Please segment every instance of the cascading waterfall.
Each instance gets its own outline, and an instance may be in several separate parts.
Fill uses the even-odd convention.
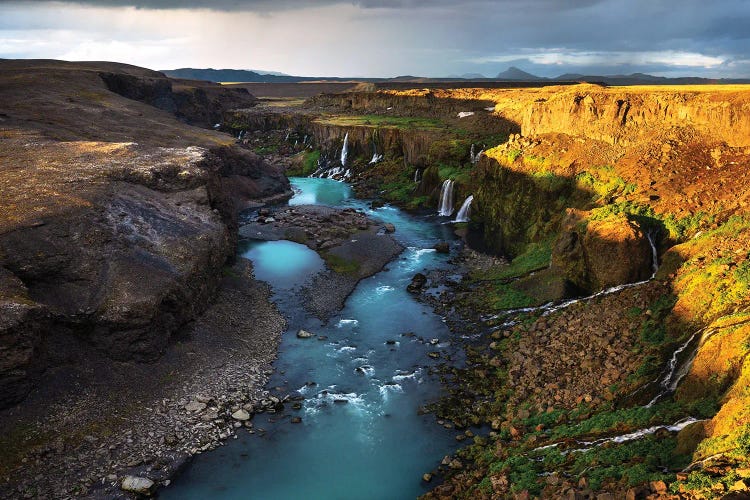
[[[346,132],[344,140],[340,158],[341,162],[341,165],[345,167],[348,155],[348,132]]]
[[[473,195],[469,195],[464,202],[461,207],[456,217],[455,222],[469,222],[470,210],[471,204],[473,200]]]
[[[658,253],[654,238],[654,231],[650,230],[646,233],[646,236],[651,248],[652,254],[652,269],[653,273],[652,274],[651,279],[655,278],[659,268],[658,257]]]
[[[665,375],[659,383],[660,390],[657,394],[645,407],[648,408],[654,405],[659,399],[668,394],[675,391],[682,379],[687,375],[700,347],[713,332],[707,332],[704,328],[693,333],[684,344],[674,351],[665,371]],[[678,364],[680,354],[692,344],[694,340],[700,333],[701,335],[698,344],[689,357],[682,364]]]
[[[415,183],[420,182],[421,178],[420,173],[421,173],[419,169],[416,169],[414,175],[414,181]]]
[[[576,444],[583,447],[565,450],[562,454],[565,455],[572,453],[585,452],[593,448],[601,446],[610,443],[620,444],[641,439],[654,434],[661,430],[665,430],[669,432],[675,433],[696,422],[701,421],[693,417],[687,417],[671,425],[658,425],[624,434],[611,437],[603,438],[593,441],[575,441]],[[532,453],[560,446],[561,442],[539,447],[532,450]]]
[[[438,210],[438,214],[442,216],[451,216],[454,210],[453,205],[453,201],[454,181],[447,178],[444,182],[441,188],[439,209]]]
[[[376,145],[374,143],[373,145],[373,154],[372,158],[369,163],[370,164],[375,164],[383,160],[384,156],[382,154],[378,154]]]
[[[476,164],[479,160],[484,152],[484,150],[480,150],[479,152],[475,154],[475,146],[472,142],[470,152],[470,161],[472,165],[476,165]]]

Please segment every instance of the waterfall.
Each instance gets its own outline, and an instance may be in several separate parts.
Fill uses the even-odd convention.
[[[384,156],[385,155],[379,154],[377,152],[377,148],[375,144],[373,144],[373,154],[372,158],[369,163],[370,164],[375,164],[383,160]]]
[[[659,268],[658,257],[658,253],[655,242],[654,237],[654,233],[651,229],[646,235],[651,248],[652,254],[652,269],[653,273],[652,274],[651,279],[655,278]]]
[[[684,344],[674,351],[665,371],[665,375],[659,383],[660,391],[645,407],[649,408],[664,396],[675,391],[682,379],[686,376],[690,369],[700,347],[714,332],[701,329],[691,335]],[[697,345],[691,354],[682,364],[678,364],[680,354],[692,344],[694,340],[700,333],[701,335]]]
[[[607,437],[592,441],[585,441],[573,440],[576,444],[583,447],[564,450],[561,454],[566,455],[571,453],[584,452],[596,447],[611,443],[619,444],[641,439],[654,434],[661,430],[665,430],[670,432],[675,433],[696,422],[701,421],[693,417],[686,417],[671,425],[657,425],[647,428],[611,437]],[[538,447],[532,450],[531,453],[553,448],[558,447],[562,444],[560,442]]]
[[[470,161],[472,165],[476,165],[484,152],[484,150],[480,150],[479,152],[475,154],[475,146],[472,142],[470,152]]]
[[[415,170],[414,177],[414,182],[416,183],[420,181],[421,180],[420,175],[420,171],[418,168]]]
[[[468,222],[470,214],[470,207],[473,200],[473,195],[469,195],[466,199],[462,205],[456,217],[455,222]]]
[[[342,166],[346,166],[346,163],[348,155],[348,131],[345,135],[344,141],[341,153],[341,162]]]
[[[441,188],[439,209],[438,210],[438,214],[442,216],[451,216],[454,210],[453,207],[453,202],[454,180],[446,179],[443,184]]]

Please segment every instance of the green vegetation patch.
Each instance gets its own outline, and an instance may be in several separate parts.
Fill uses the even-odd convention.
[[[322,117],[315,121],[322,124],[346,127],[355,127],[360,126],[378,128],[392,128],[422,130],[445,130],[448,126],[439,120],[435,119],[420,117],[405,117],[374,115],[332,115],[334,116]]]
[[[357,275],[360,269],[360,263],[354,260],[347,259],[329,252],[323,252],[321,255],[329,269],[339,274]]]
[[[289,177],[295,176],[298,177],[307,177],[314,173],[318,169],[318,164],[321,154],[320,150],[305,150],[294,157],[296,161],[293,162],[292,165],[287,168],[285,174]]]
[[[637,184],[628,183],[618,175],[613,167],[609,165],[595,167],[580,173],[576,177],[576,182],[579,188],[591,191],[594,195],[594,200],[607,199],[616,196],[624,196],[634,193],[637,189]]]

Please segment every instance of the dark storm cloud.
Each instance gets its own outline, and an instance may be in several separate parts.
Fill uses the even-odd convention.
[[[274,11],[341,4],[347,4],[370,9],[384,8],[399,9],[453,7],[461,9],[477,6],[494,6],[501,8],[510,5],[523,5],[531,8],[542,7],[546,9],[563,10],[599,3],[603,0],[569,0],[562,2],[555,0],[471,0],[460,2],[453,0],[360,0],[356,1],[334,0],[194,0],[190,1],[174,0],[80,0],[68,1],[62,0],[66,3],[83,5],[102,6],[132,7],[148,9],[205,8],[213,10],[262,11]],[[0,4],[5,3],[44,3],[50,0],[0,0]]]
[[[0,29],[14,35],[6,35],[5,49],[0,38],[0,54],[27,54],[25,41],[32,31],[63,30],[84,34],[107,30],[119,16],[140,20],[122,25],[116,41],[126,43],[170,37],[173,43],[181,43],[179,37],[195,38],[184,46],[216,49],[212,54],[227,61],[243,61],[238,53],[217,50],[218,41],[230,38],[242,44],[243,23],[247,21],[260,36],[246,47],[256,47],[252,61],[267,57],[269,69],[276,69],[282,61],[288,64],[283,71],[318,71],[319,66],[335,68],[335,74],[385,76],[389,74],[414,73],[431,76],[477,72],[492,76],[512,64],[547,77],[566,72],[611,73],[639,71],[730,76],[750,76],[750,0],[494,0],[191,0],[87,0],[48,2],[41,0],[0,0],[0,7],[15,5],[15,10],[0,11]],[[73,17],[57,20],[57,13],[95,11],[88,23]],[[175,19],[186,23],[189,15],[206,22],[182,27]],[[105,33],[93,37],[92,44],[104,45],[107,41]],[[170,19],[162,24],[157,21],[144,28],[141,19]],[[75,45],[75,34],[59,43]],[[176,9],[168,18],[157,9]],[[219,30],[222,24],[235,26],[234,30]],[[97,51],[85,57],[101,57]],[[247,66],[240,62],[231,64],[238,67]],[[45,42],[40,33],[38,43]]]

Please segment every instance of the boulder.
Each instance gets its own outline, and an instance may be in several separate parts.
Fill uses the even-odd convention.
[[[389,233],[394,233],[396,230],[395,226],[391,223],[385,223],[383,226],[386,232]]]
[[[200,412],[204,410],[207,406],[206,403],[201,402],[197,401],[192,401],[185,405],[185,409],[189,412]]]
[[[411,283],[407,286],[407,290],[411,293],[418,293],[426,283],[427,279],[425,275],[420,273],[416,273],[412,279]]]
[[[314,336],[314,334],[310,332],[303,329],[300,329],[297,333],[297,337],[301,339],[305,339],[310,338]]]
[[[437,244],[433,247],[438,253],[442,253],[447,254],[450,252],[450,247],[449,243],[445,242],[441,242]]]
[[[571,211],[566,219],[565,228],[556,241],[553,248],[551,266],[556,274],[564,276],[566,280],[579,289],[590,292],[621,284],[634,282],[646,279],[652,274],[652,250],[644,231],[637,222],[630,220],[623,214],[612,216],[602,220],[585,220],[581,213]]]
[[[150,496],[153,492],[155,485],[154,481],[147,478],[132,476],[126,476],[121,483],[121,490],[141,495]]]
[[[231,415],[233,419],[240,421],[245,421],[250,419],[250,414],[246,411],[244,409],[240,409],[236,411]]]

